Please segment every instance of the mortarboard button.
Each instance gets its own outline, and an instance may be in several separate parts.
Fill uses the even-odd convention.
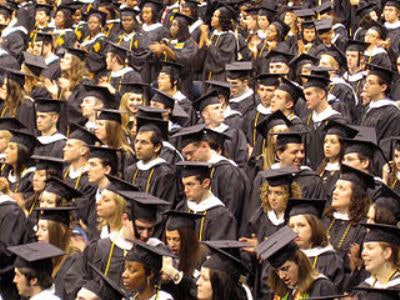
[[[368,75],[373,75],[377,76],[387,83],[389,84],[392,82],[393,74],[392,70],[388,69],[384,67],[372,64],[367,64]]]
[[[109,184],[107,185],[106,189],[113,192],[118,193],[121,191],[139,191],[139,189],[135,186],[130,183],[119,178],[118,177],[107,174],[106,175],[107,179],[109,180]]]
[[[328,135],[337,135],[342,138],[353,138],[357,135],[358,131],[357,130],[342,123],[334,120],[330,120],[324,127],[323,129],[326,133]]]
[[[71,54],[72,55],[78,57],[83,62],[88,54],[88,52],[79,48],[67,47],[65,47],[66,52]]]
[[[41,42],[50,43],[54,40],[53,39],[54,34],[50,32],[40,31],[38,33],[37,31],[35,38],[35,42]]]

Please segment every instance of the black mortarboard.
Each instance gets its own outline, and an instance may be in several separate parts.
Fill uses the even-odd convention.
[[[277,111],[269,115],[265,118],[264,117],[263,121],[258,124],[256,128],[257,132],[266,139],[268,136],[269,132],[271,128],[277,125],[286,125],[289,129],[292,124],[282,112],[282,111],[278,110]]]
[[[293,58],[288,64],[296,70],[304,65],[308,64],[313,65],[317,64],[319,60],[318,58],[305,53],[301,53],[301,54]]]
[[[33,55],[27,52],[23,52],[24,59],[24,63],[33,74],[38,77],[42,72],[43,70],[47,69],[47,64],[46,66],[45,59],[41,56],[39,56]]]
[[[373,242],[383,242],[398,246],[400,246],[400,228],[396,226],[385,224],[370,224],[362,223],[362,225],[366,227],[368,229],[365,237],[364,238],[364,243]]]
[[[211,165],[209,163],[196,161],[184,161],[180,162],[177,162],[176,165],[181,170],[180,177],[199,176],[204,176],[207,178],[211,177],[210,176],[210,169]]]
[[[96,135],[89,131],[84,127],[76,123],[72,123],[70,126],[71,130],[71,133],[68,138],[71,139],[75,139],[80,140],[84,142],[88,145],[95,145],[97,141],[98,142],[101,143],[101,142],[96,136]]]
[[[138,15],[138,11],[137,11],[133,8],[127,6],[121,9],[120,10],[121,17],[124,16],[134,16]]]
[[[308,300],[335,300],[348,297],[350,296],[347,294],[338,294],[336,295],[331,295],[321,296],[317,296],[309,297]]]
[[[198,111],[201,112],[209,105],[220,104],[221,102],[218,97],[218,94],[216,90],[213,90],[203,95],[192,102],[193,107]]]
[[[294,12],[298,18],[299,17],[305,19],[311,19],[315,17],[315,11],[312,9],[307,8],[305,9],[294,10]]]
[[[295,56],[288,51],[284,49],[284,46],[281,46],[281,49],[279,46],[269,51],[265,56],[265,58],[269,60],[269,62],[282,62],[288,64],[289,64],[289,61]]]
[[[119,194],[122,191],[134,191],[136,192],[140,190],[134,185],[129,182],[126,181],[119,178],[118,177],[107,174],[106,175],[106,176],[109,181],[109,183],[106,188],[108,190]]]
[[[197,1],[193,0],[185,0],[184,2],[183,0],[181,5],[185,6],[184,7],[197,8],[199,3]]]
[[[153,11],[154,12],[158,14],[162,10],[163,6],[163,2],[156,0],[145,0],[147,1],[143,1],[143,8],[144,6],[148,6],[152,7]]]
[[[45,112],[43,113],[53,112],[60,113],[61,107],[65,102],[61,100],[54,100],[48,99],[50,100],[44,99],[39,99],[35,101],[35,108],[36,112]]]
[[[368,47],[369,43],[366,43],[362,41],[354,40],[351,39],[347,41],[345,50],[348,51],[356,51],[361,52],[363,53],[367,47]]]
[[[158,119],[162,120],[163,116],[164,113],[168,112],[168,110],[150,107],[151,106],[137,106],[138,110],[137,115],[139,117],[149,118]]]
[[[386,6],[393,6],[399,9],[400,9],[400,1],[396,0],[390,0],[386,1],[385,7]]]
[[[332,44],[330,49],[321,52],[320,55],[324,55],[322,54],[328,55],[335,59],[338,64],[342,67],[345,65],[346,61],[346,56],[339,48]]]
[[[75,198],[82,197],[82,193],[73,187],[67,184],[63,181],[57,177],[51,176],[46,181],[46,185],[45,190],[48,192],[53,193],[67,200],[71,200]]]
[[[385,83],[390,84],[391,84],[393,76],[393,74],[392,70],[386,68],[381,66],[371,64],[367,64],[368,75],[375,75],[382,79]]]
[[[77,9],[76,10],[76,6],[70,4],[73,4],[71,3],[69,4],[68,5],[66,4],[57,5],[56,8],[56,12],[62,10],[62,11],[66,11],[72,15],[74,14]],[[77,1],[73,3],[75,3],[75,5],[76,5],[81,2]]]
[[[353,138],[357,135],[358,131],[357,130],[342,123],[334,120],[330,120],[324,127],[323,129],[326,133],[328,135],[337,135],[342,138]]]
[[[281,146],[286,145],[291,143],[298,144],[302,144],[303,142],[302,137],[302,133],[298,132],[284,132],[282,133],[274,133],[274,135],[277,135],[276,145],[279,146]]]
[[[333,11],[333,5],[331,1],[325,1],[325,2],[321,4],[322,5],[316,7],[315,10],[317,13],[322,14],[328,13],[332,11]]]
[[[12,69],[6,68],[2,68],[5,70],[6,78],[14,81],[22,87],[24,86],[25,82],[25,78],[26,74],[24,72]]]
[[[53,9],[53,6],[52,5],[44,4],[37,4],[36,7],[36,11],[42,11],[46,12],[46,14],[50,16],[51,13]]]
[[[200,125],[196,125],[182,128],[182,129],[172,136],[174,138],[181,137],[181,140],[180,147],[183,148],[187,145],[191,143],[202,141],[207,141],[207,130],[205,125],[203,124],[198,124]]]
[[[95,267],[95,265],[89,262],[88,265],[94,272],[100,280],[101,284],[94,288],[95,289],[94,291],[92,287],[84,286],[84,287],[88,289],[94,293],[102,299],[115,299],[113,300],[127,299],[129,298],[127,294],[122,287],[119,286],[117,282],[115,282],[103,274],[103,272]]]
[[[372,160],[373,160],[375,152],[380,150],[379,146],[369,139],[357,136],[351,139],[345,138],[343,140],[345,144],[345,149],[344,154],[352,153],[356,152],[361,154],[366,157]]]
[[[149,86],[150,85],[145,83],[134,81],[122,81],[120,86],[124,86],[124,93],[128,93],[145,94],[145,93]]]
[[[32,158],[31,159],[35,160],[36,164],[35,163],[36,169],[37,170],[48,170],[50,169],[58,171],[60,173],[62,172],[65,161],[63,159],[56,157],[44,156],[34,155],[30,157]]]
[[[341,172],[340,179],[342,180],[349,181],[353,183],[358,185],[365,190],[369,188],[373,189],[375,186],[375,181],[373,176],[367,173],[360,170],[354,168],[345,164],[341,164]]]
[[[35,40],[37,42],[42,42],[51,43],[53,40],[54,33],[41,31],[36,33]]]
[[[230,79],[237,79],[242,78],[248,76],[251,71],[253,67],[251,62],[249,61],[234,61],[234,62],[227,64],[225,68],[226,73],[226,77]]]
[[[369,286],[358,286],[354,287],[355,292],[356,291],[360,291],[365,293],[362,293],[362,299],[365,300],[398,300],[400,297],[400,289],[398,288],[393,287],[381,288],[377,288]]]
[[[14,142],[18,144],[22,145],[28,148],[28,149],[31,153],[35,147],[35,146],[39,145],[39,141],[36,138],[36,137],[29,133],[23,131],[10,129],[10,131],[13,135],[10,141],[10,142]]]
[[[291,167],[283,167],[285,168],[274,169],[270,169],[260,173],[263,179],[264,178],[265,178],[270,186],[276,186],[289,185],[293,182],[294,174],[298,172],[297,168]]]
[[[282,40],[285,39],[286,35],[288,34],[290,30],[290,26],[289,26],[280,19],[278,18],[271,22],[271,25],[275,25],[274,26],[278,32],[280,37]]]
[[[11,15],[13,12],[13,8],[10,7],[10,6],[6,4],[2,4],[1,6],[0,4],[0,15],[11,16]]]
[[[314,21],[316,30],[320,34],[322,34],[329,31],[334,30],[332,29],[333,25],[333,19],[331,18],[325,18],[321,20],[318,20]]]
[[[168,140],[169,132],[169,126],[168,121],[164,121],[163,119],[156,118],[152,118],[137,116],[137,120],[136,127],[137,125],[137,130],[138,132],[140,128],[145,125],[149,125],[151,124],[158,128],[161,132],[163,140],[167,141]]]
[[[227,251],[227,252],[231,249],[238,249],[252,246],[249,243],[236,240],[212,240],[210,241],[205,241],[201,242],[203,243],[213,250],[220,250]]]
[[[380,23],[376,21],[372,20],[369,21],[370,26],[369,29],[372,29],[379,33],[381,39],[384,40],[386,39],[388,31],[387,30],[385,26],[384,26]]]
[[[162,214],[169,216],[168,217],[168,218],[165,226],[166,230],[171,231],[177,230],[181,228],[189,228],[195,230],[196,224],[196,219],[199,219],[203,217],[203,215],[180,211],[179,211],[170,210]]]
[[[302,75],[300,76],[309,80],[302,86],[305,88],[313,87],[317,87],[325,90],[327,89],[330,83],[330,80],[325,77],[321,76],[313,75]]]
[[[63,224],[67,226],[67,228],[70,224],[70,215],[73,210],[77,210],[79,208],[75,207],[55,207],[53,208],[35,208],[36,211],[40,211],[39,218],[43,220],[48,220],[58,222]]]
[[[224,81],[218,81],[211,80],[206,82],[209,86],[209,87],[207,91],[216,90],[219,96],[220,95],[221,95],[225,97],[225,99],[229,99],[230,97],[230,84]]]
[[[123,191],[119,191],[119,194],[125,198],[126,200],[130,202],[132,208],[132,212],[131,219],[155,220],[157,219],[158,213],[160,206],[166,205],[170,205],[170,203],[166,201],[147,193],[141,192]]]
[[[105,108],[115,108],[117,103],[116,104],[115,96],[111,94],[108,88],[106,87],[99,86],[92,84],[86,83],[88,84],[84,84],[84,90],[85,88],[84,94],[84,98],[90,96],[95,97],[101,101],[103,102]]]
[[[114,172],[116,171],[118,166],[118,162],[117,149],[114,149],[106,147],[101,147],[89,145],[90,151],[89,158],[98,158],[104,161],[108,161],[110,164],[111,168]]]
[[[88,54],[88,52],[82,49],[78,48],[69,47],[65,47],[66,52],[70,53],[70,54],[75,56],[78,57],[83,62]]]
[[[104,26],[106,25],[107,15],[107,14],[102,11],[99,10],[92,7],[88,14],[88,17],[92,16],[96,16],[100,21],[100,23]]]
[[[89,72],[93,73],[97,73],[103,71],[106,67],[106,62],[105,64],[106,56],[101,53],[97,53],[93,51],[89,52],[88,52],[87,56],[85,59],[85,65]]]
[[[110,41],[107,41],[108,46],[106,50],[106,52],[110,52],[120,57],[122,61],[125,61],[130,50],[129,49],[117,44]]]
[[[323,200],[319,199],[289,199],[285,212],[285,219],[288,219],[287,220],[291,217],[299,215],[304,215],[308,214],[316,216],[319,220],[322,216],[323,212],[325,208],[326,201],[324,198]]]
[[[301,25],[302,30],[305,29],[315,29],[316,26],[314,20],[306,20],[302,22]]]
[[[168,60],[164,60],[160,61],[161,64],[161,68],[160,73],[163,72],[172,75],[175,80],[179,79],[182,71],[184,67],[183,65],[174,61]]]
[[[365,1],[361,1],[359,5],[357,7],[356,14],[357,18],[358,16],[361,20],[365,15],[369,14],[376,9],[376,5],[373,3],[372,3]]]
[[[169,108],[173,109],[175,105],[175,99],[161,91],[157,89],[153,89],[154,93],[155,93],[151,100],[152,101],[158,102],[163,104],[168,108]]]
[[[259,8],[258,13],[259,16],[264,16],[268,17],[269,20],[272,20],[273,18],[277,13],[278,12],[271,7],[263,5],[262,4]]]
[[[193,17],[182,14],[183,13],[176,12],[174,15],[174,19],[179,19],[184,20],[185,23],[189,25],[191,24],[196,20]]]
[[[256,249],[258,256],[263,260],[267,259],[270,263],[273,268],[279,268],[283,264],[289,259],[293,257],[298,248],[294,240],[297,235],[293,230],[286,226],[280,229],[271,235],[265,240],[258,245]]]
[[[7,250],[18,256],[14,264],[15,268],[26,268],[36,270],[40,270],[45,271],[50,276],[53,268],[52,262],[52,258],[64,255],[65,252],[49,243],[41,242],[34,242],[22,245],[7,247]]]
[[[27,128],[16,118],[12,117],[1,117],[0,120],[0,130],[11,130],[11,129],[15,130],[19,130]]]
[[[126,261],[135,261],[141,263],[146,269],[150,269],[157,273],[161,270],[162,266],[162,257],[167,256],[174,257],[174,255],[164,247],[151,246],[139,240],[134,240],[134,248],[130,251],[126,257]]]
[[[226,3],[228,2],[218,0],[216,9],[218,9],[222,7],[226,8],[229,14],[228,13],[228,18],[232,20],[235,20],[236,14],[237,16],[235,8],[229,3]]]
[[[122,120],[121,116],[121,112],[119,110],[111,109],[99,109],[100,112],[96,118],[96,120],[101,120],[114,121],[121,124]]]
[[[398,222],[400,219],[400,194],[396,191],[391,188],[387,185],[383,183],[382,183],[378,191],[374,196],[374,203],[378,206],[385,208],[391,212]]]
[[[258,14],[258,12],[259,8],[257,7],[248,7],[244,9],[247,14],[249,15],[253,15],[253,16]]]
[[[297,102],[297,101],[300,97],[304,97],[303,90],[301,86],[297,83],[289,80],[284,77],[281,77],[282,81],[280,85],[277,88],[277,90],[281,90],[286,92],[290,95],[295,105]]]
[[[275,86],[275,87],[279,86],[280,82],[279,80],[280,76],[280,74],[264,73],[262,74],[261,74],[256,77],[257,83],[261,84],[259,85],[270,86]]]

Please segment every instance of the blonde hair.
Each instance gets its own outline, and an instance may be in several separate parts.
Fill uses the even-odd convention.
[[[101,218],[98,218],[98,229],[101,230],[101,228],[107,225],[108,225],[112,228],[116,228],[120,229],[122,226],[122,222],[121,218],[125,210],[127,204],[125,199],[121,196],[115,193],[110,191],[112,193],[114,202],[115,202],[115,210],[113,215],[110,220],[106,220]]]
[[[276,143],[275,135],[269,134],[272,133],[276,133],[274,130],[274,125],[269,131],[265,140],[263,140],[262,149],[262,154],[261,154],[263,161],[262,170],[266,170],[270,169],[273,164],[275,163],[276,159],[276,153],[275,149]],[[283,132],[286,132],[290,129],[288,129]]]
[[[293,182],[289,185],[282,185],[280,186],[283,190],[285,194],[286,198],[285,200],[287,204],[287,202],[289,198],[294,198],[298,199],[302,198],[302,193],[301,188],[299,184],[295,182]],[[260,192],[261,208],[262,206],[264,212],[266,213],[271,210],[271,208],[268,199],[268,191],[270,187],[270,186],[267,181],[265,181],[261,184],[260,188]]]
[[[340,67],[339,62],[335,61],[337,60],[335,59],[330,55],[326,53],[324,54],[322,54],[321,57],[324,56],[326,56],[328,61],[329,61],[330,66],[336,71],[340,70]]]
[[[34,88],[39,88],[37,87],[46,88],[45,83],[44,85],[45,78],[42,74],[38,77],[34,75],[30,69],[24,64],[23,64],[21,68],[22,71],[28,75],[29,76],[25,76],[25,80],[24,89],[28,96],[29,95],[32,93],[32,92]]]
[[[129,126],[130,118],[132,115],[133,114],[129,111],[128,106],[127,104],[129,99],[132,95],[134,93],[128,92],[121,97],[121,99],[119,109],[119,110],[124,113],[122,115],[121,113],[122,125],[125,130],[127,130]],[[147,105],[144,95],[142,95],[143,105]]]
[[[129,155],[133,155],[134,152],[130,145],[128,144],[126,135],[126,131],[121,124],[115,121],[111,120],[104,120],[105,124],[106,134],[106,139],[105,143],[108,147],[116,149],[121,149]]]

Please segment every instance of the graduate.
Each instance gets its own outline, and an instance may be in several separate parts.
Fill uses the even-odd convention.
[[[152,0],[142,4],[141,11],[141,16],[142,26],[141,28],[146,37],[146,42],[145,47],[149,46],[154,42],[160,42],[163,38],[167,38],[169,34],[168,30],[165,26],[160,23],[161,12],[163,5],[163,3],[157,0]]]
[[[145,37],[139,30],[139,25],[136,16],[138,12],[134,9],[129,7],[125,7],[120,9],[121,23],[121,28],[119,34],[109,36],[110,39],[115,43],[129,50],[129,51],[133,51],[139,48],[143,48],[143,40]]]
[[[224,203],[211,192],[210,167],[209,163],[197,162],[181,162],[176,165],[181,167],[181,176],[186,198],[185,201],[181,201],[176,208],[179,211],[190,212],[203,215],[201,219],[196,220],[196,232],[199,241],[218,240],[227,238],[232,239],[236,239],[237,235],[237,224],[235,218],[227,209]]]
[[[73,23],[72,15],[78,10],[71,5],[67,5],[61,4],[62,5],[57,5],[54,18],[54,24],[55,28],[54,29],[55,41],[56,49],[67,47],[73,47],[78,39],[72,27]]]
[[[87,27],[88,31],[86,36],[81,38],[83,39],[80,42],[80,48],[89,52],[93,52],[97,54],[104,55],[105,48],[105,44],[106,36],[102,31],[106,25],[106,14],[96,9],[91,9],[88,15],[88,25]]]

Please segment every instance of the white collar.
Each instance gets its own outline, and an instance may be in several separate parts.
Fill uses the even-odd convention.
[[[59,60],[59,57],[53,53],[49,53],[51,54],[49,56],[45,58],[45,61],[46,65],[50,65],[53,62]]]
[[[372,101],[370,102],[368,107],[367,112],[371,110],[371,109],[380,108],[386,106],[392,105],[397,107],[394,101],[386,98],[376,101]]]
[[[366,71],[360,71],[354,74],[350,74],[349,72],[344,72],[346,73],[342,76],[349,82],[353,82],[358,81],[366,77],[367,73]]]
[[[396,178],[399,179],[400,179],[400,171],[396,171]]]
[[[218,163],[219,162],[223,160],[230,162],[232,165],[237,166],[237,164],[233,161],[223,156],[222,156],[215,152],[215,150],[211,150],[211,157],[209,161],[207,162],[213,165]]]
[[[128,34],[124,33],[122,35],[124,41],[130,41],[136,34],[136,32],[134,31]]]
[[[55,292],[55,288],[53,284],[49,289],[42,290],[41,292],[30,298],[28,299],[33,300],[59,300],[60,298],[54,294]]]
[[[242,115],[239,111],[235,110],[234,110],[228,105],[225,110],[224,113],[224,117],[225,119],[233,115],[237,115],[242,116]]]
[[[257,31],[257,35],[261,40],[265,40],[267,36],[265,32],[264,31],[260,29],[260,30]]]
[[[54,134],[50,136],[41,136],[37,137],[37,138],[41,144],[45,145],[61,140],[66,140],[67,138],[62,134],[57,132],[57,133]]]
[[[302,252],[308,257],[315,257],[320,255],[326,252],[333,251],[334,251],[333,247],[330,245],[329,245],[325,247],[316,247],[309,249],[301,249]]]
[[[154,237],[150,237],[146,242],[146,244],[152,246],[152,247],[156,247],[162,244],[163,244],[163,242],[159,240],[160,239]]]
[[[0,56],[9,55],[9,54],[5,49],[1,48],[0,49]]]
[[[155,166],[165,163],[167,162],[163,159],[159,157],[155,158],[157,159],[152,160],[145,164],[142,160],[138,161],[136,164],[137,168],[140,170],[144,171],[149,170]]]
[[[112,20],[108,20],[107,19],[106,24],[115,24],[120,23],[120,19],[110,19]]]
[[[85,126],[88,131],[93,132],[95,130],[96,126],[95,122],[89,121],[87,121],[85,125]]]
[[[4,194],[0,194],[0,204],[1,204],[5,202],[15,202],[15,200],[9,196]]]
[[[285,222],[284,213],[281,218],[278,218],[274,210],[270,210],[267,212],[267,216],[269,220],[270,220],[273,225],[278,226],[284,223]]]
[[[185,160],[181,153],[171,144],[167,141],[162,141],[162,146],[170,149],[174,151],[175,151],[175,152],[183,162]]]
[[[333,217],[338,220],[349,221],[350,219],[349,215],[347,214],[349,213],[341,213],[336,211],[334,212],[333,213]]]
[[[314,111],[312,113],[312,119],[314,123],[322,122],[323,121],[334,115],[341,114],[335,110],[329,105],[325,110],[318,114]]]
[[[72,32],[74,31],[70,28],[66,28],[64,29],[55,29],[54,32],[56,34],[65,34],[67,32]]]
[[[29,33],[28,32],[25,27],[21,26],[16,26],[14,27],[6,27],[2,32],[1,36],[4,37],[5,37],[17,31],[21,31],[25,34]]]
[[[88,171],[88,169],[87,165],[84,165],[84,166],[76,170],[74,170],[72,166],[69,168],[68,177],[72,179],[75,179],[84,173],[84,172]]]
[[[102,192],[104,189],[97,188],[96,191],[95,198],[97,204],[100,200],[102,193]]]
[[[145,22],[142,26],[142,29],[146,32],[152,31],[159,28],[163,26],[161,23],[156,23],[149,25],[148,26]]]
[[[195,213],[198,212],[203,212],[217,206],[225,206],[224,203],[210,192],[210,196],[204,200],[199,203],[197,203],[193,201],[187,200],[187,205],[189,209]]]
[[[229,99],[229,102],[238,103],[245,99],[245,98],[250,97],[254,93],[252,89],[248,88],[243,94],[237,97],[236,97]]]
[[[173,4],[166,7],[167,10],[170,10],[175,8],[179,8],[179,1],[178,1]]]
[[[372,287],[377,288],[384,288],[393,287],[399,285],[400,285],[400,277],[395,278],[389,281],[385,284],[382,284],[377,281],[378,280],[372,276],[368,278],[364,281]]]
[[[332,26],[332,30],[335,30],[341,27],[345,28],[345,26],[344,25],[340,23],[337,23]]]
[[[173,96],[172,94],[172,98],[174,98],[177,102],[181,102],[182,100],[186,99],[186,97],[182,92],[178,90],[178,92],[177,90]]]
[[[121,234],[121,233],[122,228],[120,231],[110,233],[109,237],[111,241],[112,242],[121,249],[124,250],[131,250],[133,246],[133,243],[123,238]]]
[[[189,26],[189,33],[193,33],[199,26],[203,24],[203,21],[200,19],[197,20]]]
[[[160,290],[158,290],[158,293],[157,293],[150,298],[149,300],[173,300],[173,297],[168,293],[164,291]]]
[[[113,71],[111,71],[110,75],[112,78],[121,77],[127,73],[131,71],[133,71],[133,69],[131,67],[127,66],[119,70]]]
[[[107,225],[104,225],[101,229],[100,233],[100,237],[101,239],[108,238],[110,235],[110,233]]]
[[[267,115],[272,114],[270,107],[266,107],[260,103],[261,104],[258,104],[256,108],[258,112],[264,115]]]
[[[229,129],[229,126],[223,123],[221,123],[218,127],[214,128],[211,128],[211,130],[221,133],[222,133]]]
[[[279,162],[277,163],[272,164],[270,168],[276,170],[274,169],[278,169],[282,168]],[[310,167],[306,166],[300,166],[300,170],[307,170],[312,171],[312,169]]]
[[[328,162],[325,167],[325,170],[328,171],[339,171],[340,169],[340,163],[338,162],[332,163]]]
[[[101,33],[99,33],[91,39],[86,41],[83,41],[81,44],[81,46],[86,46],[97,40],[98,38],[105,37],[105,35],[104,34],[100,32]]]
[[[221,35],[226,34],[229,32],[227,31],[219,31],[216,29],[214,29],[212,33],[212,35],[220,36]]]
[[[400,22],[399,20],[393,23],[385,22],[384,25],[387,29],[391,30],[396,29],[400,27]]]
[[[335,76],[335,77],[331,79],[331,86],[335,84],[342,84],[348,87],[352,92],[355,99],[356,105],[358,104],[358,98],[352,86],[341,77],[339,76]]]
[[[386,50],[384,48],[380,47],[376,47],[371,50],[365,50],[364,53],[365,56],[375,56],[379,54],[387,54]]]

